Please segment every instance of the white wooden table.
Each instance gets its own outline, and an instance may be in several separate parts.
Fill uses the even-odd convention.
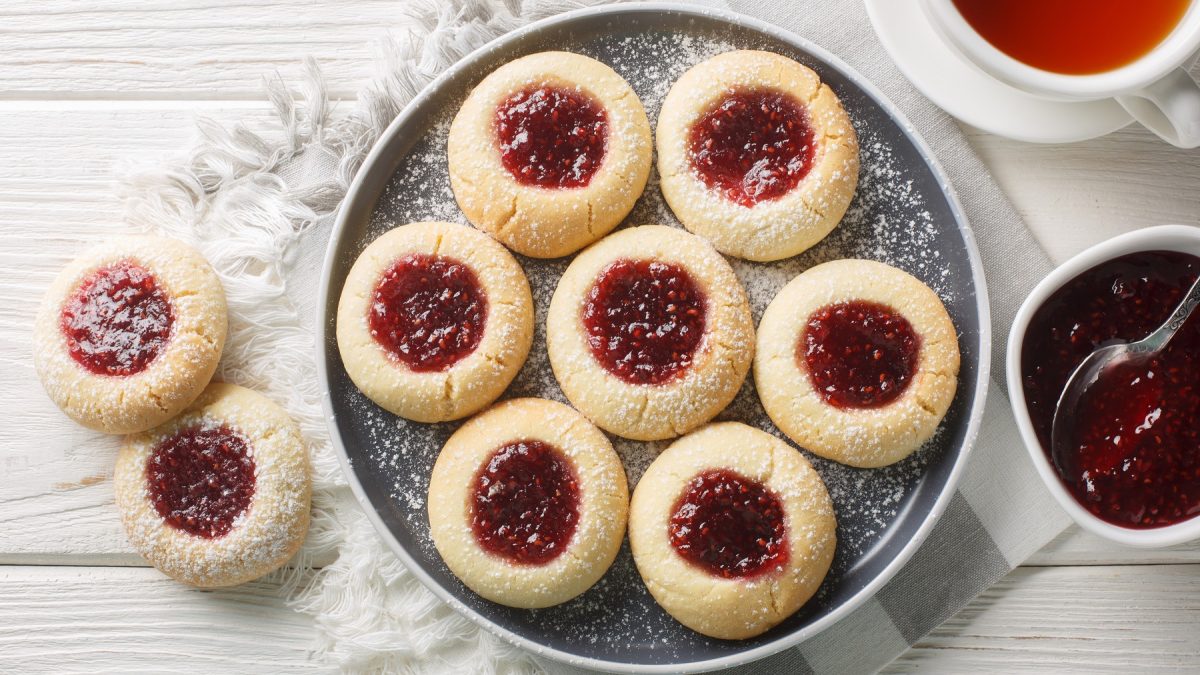
[[[86,245],[123,230],[112,182],[126,164],[152,162],[187,148],[197,115],[260,126],[270,115],[259,84],[265,71],[297,76],[304,55],[319,58],[335,96],[350,101],[369,75],[370,39],[395,22],[402,4],[393,0],[228,0],[71,2],[66,0],[6,0],[0,11],[0,412],[0,672],[245,670],[308,671],[321,669],[307,656],[314,628],[305,618],[286,609],[270,584],[254,583],[231,590],[204,592],[182,587],[143,565],[120,531],[110,482],[117,441],[73,426],[44,396],[31,369],[31,322],[40,296],[60,267]],[[893,671],[1050,668],[1087,670],[1200,669],[1200,543],[1150,553],[1118,549],[1072,528],[890,666]],[[1056,261],[1117,233],[1165,221],[1200,225],[1200,153],[1174,150],[1132,127],[1106,138],[1071,146],[1043,147],[1026,145],[968,130],[971,140]]]

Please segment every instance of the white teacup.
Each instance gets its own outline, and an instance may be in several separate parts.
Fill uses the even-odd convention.
[[[1200,147],[1200,86],[1182,66],[1200,49],[1200,0],[1194,0],[1172,32],[1155,48],[1137,60],[1119,68],[1097,74],[1073,75],[1052,72],[1028,65],[996,48],[971,27],[951,0],[922,0],[925,11],[941,34],[969,60],[989,74],[1019,89],[1050,99],[1076,101],[1115,98],[1135,119],[1169,143],[1184,148]]]

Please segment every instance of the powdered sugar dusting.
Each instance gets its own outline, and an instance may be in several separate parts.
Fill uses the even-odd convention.
[[[334,407],[352,422],[362,446],[349,448],[359,474],[381,482],[390,502],[385,519],[394,518],[393,531],[418,562],[468,606],[513,630],[545,644],[590,646],[568,649],[627,662],[633,649],[640,659],[671,663],[680,655],[730,653],[790,631],[822,614],[869,579],[853,576],[878,549],[889,528],[896,524],[930,466],[948,453],[955,435],[942,432],[905,461],[879,470],[854,469],[804,453],[828,486],[838,519],[838,548],[833,568],[818,597],[780,627],[750,642],[732,643],[707,639],[674,623],[654,602],[639,579],[626,544],[610,571],[589,592],[561,606],[542,610],[512,610],[487,603],[463,588],[445,568],[429,538],[425,496],[433,461],[457,424],[422,425],[401,420],[368,402],[339,372],[334,379]],[[855,257],[877,260],[910,272],[933,288],[953,314],[971,299],[971,282],[963,262],[952,262],[945,253],[962,240],[953,221],[935,219],[934,212],[946,213],[945,200],[925,167],[914,163],[912,148],[880,109],[866,98],[834,83],[854,122],[862,150],[858,192],[840,226],[818,246],[797,257],[769,264],[729,260],[748,293],[755,322],[781,287],[805,269],[830,260]],[[776,45],[758,45],[700,33],[693,34],[654,32],[632,35],[609,35],[581,43],[540,45],[584,53],[608,64],[629,81],[642,100],[653,127],[663,98],[674,81],[687,69],[712,55],[739,48],[781,49]],[[414,221],[441,220],[467,224],[450,191],[445,152],[448,127],[469,86],[454,97],[398,167],[371,220],[355,244],[358,251],[389,229]],[[556,284],[570,260],[519,259],[530,280],[536,310],[534,343],[529,358],[504,398],[532,396],[566,402],[549,368],[545,338],[546,313]],[[622,226],[652,224],[679,225],[659,192],[657,172],[652,172],[646,191]],[[717,419],[742,421],[782,438],[760,406],[750,377],[733,402]],[[647,467],[669,442],[636,442],[613,437],[613,443],[625,466],[631,490]],[[961,399],[950,409],[948,425],[966,424]]]
[[[257,393],[232,385],[213,383],[202,396],[201,405],[148,432],[129,437],[119,455],[114,473],[116,500],[128,539],[143,556],[166,574],[194,585],[207,586],[231,585],[256,578],[284,564],[301,545],[308,527],[311,489],[307,454],[294,423],[279,408]],[[230,434],[240,438],[252,476],[248,503],[230,519],[227,529],[206,537],[179,525],[157,508],[157,499],[164,495],[154,483],[154,465],[162,447],[180,435],[197,433]],[[234,488],[229,482],[222,489]]]

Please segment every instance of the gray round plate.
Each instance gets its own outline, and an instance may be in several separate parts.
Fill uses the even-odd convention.
[[[840,619],[878,590],[914,552],[947,505],[979,426],[986,387],[990,340],[986,291],[972,235],[941,168],[906,120],[872,85],[834,56],[790,33],[735,14],[660,4],[636,4],[581,10],[538,22],[491,43],[456,64],[417,96],[389,127],[362,167],[343,205],[326,257],[321,286],[319,365],[330,432],[356,495],[386,542],[421,581],[460,612],[508,640],[549,657],[584,666],[627,672],[684,672],[741,664],[800,642]],[[721,641],[699,635],[674,622],[648,595],[625,546],[604,578],[584,595],[560,606],[531,612],[488,603],[464,587],[442,562],[430,540],[424,500],[432,463],[457,424],[424,425],[403,420],[375,406],[355,389],[343,369],[334,335],[336,306],[346,274],[362,248],[385,231],[408,222],[439,219],[464,222],[448,186],[444,148],[448,123],[471,88],[492,69],[523,54],[556,49],[585,53],[611,65],[633,85],[653,121],[670,84],[689,67],[715,53],[739,48],[765,49],[786,55],[814,68],[837,93],[854,121],[862,148],[860,187],[845,219],[830,237],[802,256],[768,265],[731,261],[749,293],[756,319],[780,287],[804,269],[829,259],[855,257],[883,260],[915,274],[940,293],[959,331],[962,361],[957,397],[936,438],[908,459],[885,469],[856,470],[806,454],[828,484],[838,517],[838,550],[834,565],[818,595],[796,614],[762,636],[744,641]],[[538,396],[564,401],[545,356],[544,319],[549,299],[569,259],[546,261],[520,258],[533,288],[538,325],[530,358],[505,396]],[[677,224],[652,178],[627,223]],[[779,435],[764,414],[750,380],[721,419],[740,420]],[[613,440],[633,484],[665,444]]]

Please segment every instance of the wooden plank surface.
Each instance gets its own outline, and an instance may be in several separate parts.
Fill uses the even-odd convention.
[[[63,0],[0,2],[0,99],[261,99],[261,79],[275,70],[289,77],[300,72],[303,60],[310,55],[320,60],[337,96],[351,98],[370,72],[373,39],[385,28],[402,29],[398,24],[409,3],[391,0],[201,0],[191,2],[118,0],[98,3]]]
[[[251,582],[230,590],[196,590],[177,583],[150,568],[0,566],[0,673],[136,673],[265,672],[288,673],[331,672],[308,657],[316,630],[308,618],[287,608],[276,584],[264,581]]]
[[[308,658],[314,627],[284,606],[276,585],[257,581],[234,590],[201,591],[178,585],[150,569],[0,566],[0,672],[295,672],[315,672],[322,669]],[[929,672],[1194,672],[1200,665],[1200,639],[1194,625],[1200,610],[1200,577],[1194,564],[1071,568],[1020,567],[884,670],[888,673]]]
[[[1195,565],[1135,566],[1064,568],[1019,567],[891,664],[884,673],[935,672],[1039,672],[1070,673],[1197,672],[1200,668],[1200,566]]]
[[[976,131],[969,132],[970,140],[1027,223],[1054,260],[1060,262],[1091,245],[1128,231],[1152,225],[1173,223],[1200,224],[1200,153],[1170,147],[1136,124],[1108,136],[1072,145],[1040,145],[1024,144]]]
[[[1200,540],[1161,549],[1148,550],[1119,545],[1086,532],[1077,526],[1073,525],[1028,559],[1025,564],[1031,566],[1082,566],[1105,565],[1158,565],[1182,563],[1200,563],[1200,545]],[[1197,633],[1200,634],[1200,616],[1196,616]],[[1194,573],[1200,576],[1200,564],[1198,564]]]
[[[44,395],[32,367],[32,323],[41,295],[62,266],[89,244],[126,230],[113,186],[119,166],[161,161],[163,156],[187,146],[195,134],[196,112],[186,103],[173,109],[0,110],[0,289],[0,358],[5,376],[0,379],[0,409],[20,417],[20,423],[0,426],[0,563],[144,564],[124,539],[113,503],[111,473],[119,439],[74,426]],[[248,127],[262,126],[270,113],[263,102],[250,107],[208,109],[203,114],[222,121],[244,120]]]

